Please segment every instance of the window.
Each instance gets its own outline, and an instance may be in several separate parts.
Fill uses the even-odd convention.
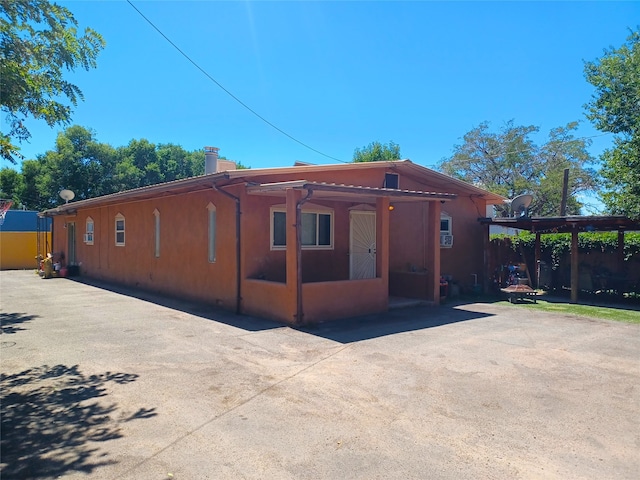
[[[385,176],[384,187],[390,189],[399,189],[399,175],[394,173],[385,173]]]
[[[212,203],[207,204],[208,216],[208,261],[213,264],[216,260],[216,207]]]
[[[125,246],[125,217],[120,213],[115,216],[115,246]]]
[[[440,233],[443,234],[451,234],[451,217],[445,214],[441,215],[440,224]]]
[[[156,258],[160,258],[160,213],[156,208],[153,213],[155,218],[154,241],[154,254]]]
[[[92,218],[91,217],[87,217],[86,222],[85,234],[84,239],[84,243],[88,245],[93,245],[94,243],[94,222]]]
[[[272,247],[286,247],[286,213],[279,211],[273,211],[272,214],[273,218],[272,223]]]
[[[306,208],[303,208],[301,215],[301,240],[302,248],[307,249],[333,249],[333,211],[324,207],[310,205]],[[286,248],[286,211],[284,207],[278,206],[271,209],[271,248],[274,250]]]

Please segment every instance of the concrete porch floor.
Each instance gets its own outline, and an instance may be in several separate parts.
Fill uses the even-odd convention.
[[[427,300],[411,298],[392,296],[390,296],[388,302],[389,306],[389,310],[391,310],[421,306],[433,306],[435,302]]]

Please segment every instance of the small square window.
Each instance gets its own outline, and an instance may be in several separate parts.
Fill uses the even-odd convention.
[[[399,175],[394,173],[385,173],[385,182],[384,184],[385,188],[392,189],[399,189]]]

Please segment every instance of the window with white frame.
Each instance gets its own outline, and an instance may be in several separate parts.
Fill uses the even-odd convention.
[[[160,212],[155,208],[153,212],[154,218],[154,256],[159,259],[160,256]]]
[[[441,248],[450,248],[453,246],[452,223],[452,217],[449,215],[443,212],[440,218],[440,244]]]
[[[207,205],[208,215],[208,261],[211,263],[215,263],[216,259],[216,226],[217,216],[216,207],[211,202]]]
[[[301,244],[303,249],[333,249],[333,210],[319,205],[308,204],[302,208],[301,217]],[[273,206],[271,210],[271,250],[286,249],[286,206]]]
[[[122,214],[118,213],[115,218],[115,246],[125,246],[125,218]]]
[[[91,217],[87,217],[85,225],[85,228],[84,243],[88,245],[93,245],[94,243],[94,222],[92,218]]]

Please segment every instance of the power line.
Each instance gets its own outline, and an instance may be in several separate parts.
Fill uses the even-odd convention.
[[[268,120],[245,103],[215,79],[186,53],[181,49],[148,18],[129,0],[126,0],[128,4],[154,29],[172,46],[186,59],[211,81],[242,106],[258,118],[271,127],[295,142],[306,148],[327,158],[343,163],[352,163],[347,161],[334,157],[316,149],[296,138]],[[612,134],[610,131],[604,133],[590,136],[586,136],[558,142],[558,143],[563,144],[599,137]],[[500,153],[491,155],[485,154],[489,158],[497,158],[504,155],[523,153],[533,150],[530,147],[526,149]],[[437,168],[438,164],[425,165],[429,167]]]
[[[333,157],[318,150],[299,140],[290,134],[286,132],[274,124],[258,113],[241,100],[221,84],[183,51],[149,19],[129,0],[126,2],[173,47],[194,66],[210,80],[214,83],[227,94],[246,109],[265,123],[292,140],[306,148],[327,158],[343,163],[351,163],[346,161]]]

